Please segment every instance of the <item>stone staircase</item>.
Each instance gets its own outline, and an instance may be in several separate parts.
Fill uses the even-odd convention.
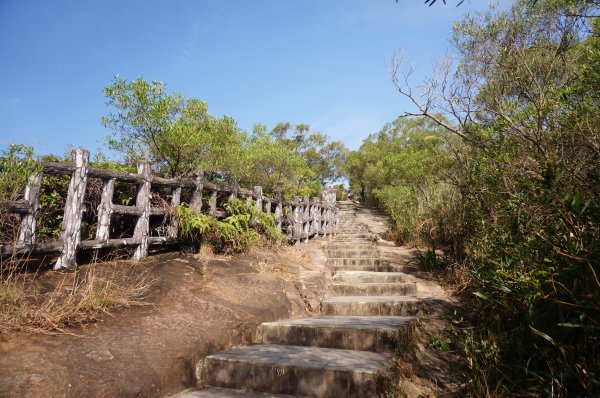
[[[366,226],[356,224],[354,205],[340,205],[340,231],[325,248],[329,265],[333,273],[329,296],[322,301],[321,316],[263,323],[259,329],[258,338],[259,344],[229,350],[208,356],[199,366],[200,383],[207,388],[200,390],[189,390],[177,395],[176,398],[207,397],[274,397],[297,396],[320,397],[369,397],[394,395],[394,356],[402,354],[409,345],[416,315],[420,307],[414,283],[406,282],[405,277],[394,265],[380,259],[378,251]]]

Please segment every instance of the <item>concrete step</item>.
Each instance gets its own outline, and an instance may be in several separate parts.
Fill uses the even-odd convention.
[[[406,274],[399,272],[384,272],[362,271],[337,271],[332,277],[333,282],[346,283],[395,283],[406,282]]]
[[[362,257],[358,258],[327,258],[327,265],[331,266],[354,265],[378,265],[382,264],[388,261],[383,261],[376,257],[366,258],[368,257]]]
[[[411,282],[405,282],[401,283],[335,283],[329,286],[329,294],[332,296],[387,296],[400,295],[398,296],[414,295],[417,293],[416,284]]]
[[[372,244],[374,240],[362,238],[339,238],[336,236],[332,241],[331,239],[331,244],[341,244],[352,245],[355,247],[361,247],[361,248],[365,245]]]
[[[204,386],[239,389],[243,390],[316,397],[372,397],[384,394],[382,390],[389,381],[388,369],[391,365],[391,356],[372,352],[311,347],[265,344],[258,344],[225,351],[206,357],[202,364],[201,377]]]
[[[367,232],[354,232],[338,231],[337,236],[335,236],[339,239],[340,238],[352,237],[350,238],[370,238],[371,234]]]
[[[413,296],[339,296],[335,297],[329,297],[322,301],[321,306],[321,314],[326,315],[349,316],[401,316],[416,315],[420,309],[420,300]]]
[[[403,269],[400,265],[392,264],[386,261],[379,262],[379,261],[374,264],[360,265],[329,265],[330,269],[334,274],[341,271],[360,271],[383,272],[399,272]]]
[[[329,259],[330,258],[375,258],[379,257],[379,251],[373,248],[369,249],[350,249],[346,250],[340,249],[326,249],[325,251]]]
[[[390,353],[399,353],[406,348],[414,330],[415,317],[382,316],[320,316],[314,317],[264,323],[260,326],[258,340],[266,344],[280,344],[302,346],[309,346]]]
[[[292,398],[292,395],[273,394],[238,390],[215,388],[210,388],[206,389],[188,389],[170,398],[240,398],[244,397],[251,398]]]
[[[362,243],[359,245],[353,242],[331,242],[324,248],[327,250],[366,250],[378,250],[376,245],[375,245],[370,242],[366,243]]]

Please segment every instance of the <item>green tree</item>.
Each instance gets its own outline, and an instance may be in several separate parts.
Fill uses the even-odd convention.
[[[410,69],[404,69],[401,57],[395,58],[393,79],[399,92],[412,101],[417,110],[408,114],[426,117],[462,139],[463,145],[453,155],[457,165],[452,182],[461,194],[458,214],[465,215],[463,234],[469,288],[479,294],[470,313],[480,327],[475,350],[470,351],[486,380],[474,390],[481,396],[497,389],[505,389],[515,395],[532,388],[542,395],[594,396],[599,394],[600,320],[600,245],[600,132],[598,88],[600,69],[598,2],[582,0],[539,0],[534,5],[529,1],[519,1],[508,11],[491,10],[480,15],[469,16],[455,25],[453,38],[457,62],[442,61],[435,77],[425,81],[422,96],[410,87]],[[481,347],[490,347],[490,340],[498,350],[487,358]],[[442,119],[440,113],[445,114],[452,122]]]
[[[448,202],[452,202],[458,191],[449,184],[455,163],[450,148],[460,146],[462,142],[449,132],[427,118],[398,118],[394,121],[385,125],[378,133],[368,136],[358,150],[348,156],[347,170],[351,186],[354,191],[362,191],[366,196],[367,201],[378,205],[386,211],[394,228],[396,240],[400,242],[423,242],[435,245],[433,233],[435,229],[437,238],[445,242],[452,240],[446,220],[437,213],[448,211],[444,206]]]
[[[314,175],[305,159],[280,140],[276,139],[272,135],[268,133],[264,125],[257,124],[254,128],[254,132],[247,151],[248,155],[248,162],[250,166],[248,178],[251,185],[261,185],[265,193],[275,194],[279,193],[289,196],[297,193],[299,187],[308,180],[314,178]]]
[[[314,174],[314,178],[323,185],[327,183],[331,183],[340,178],[344,175],[344,165],[348,151],[341,141],[331,141],[327,135],[320,133],[310,131],[310,126],[306,124],[299,124],[293,125],[288,122],[283,122],[277,124],[272,130],[270,134],[276,142],[280,143],[292,151],[303,157]]]
[[[244,174],[244,159],[243,150],[246,137],[230,117],[215,118],[208,113],[207,103],[197,99],[187,99],[175,92],[170,94],[166,92],[164,83],[158,81],[148,82],[141,78],[130,81],[117,76],[109,86],[104,89],[108,106],[112,107],[112,112],[102,118],[102,123],[112,131],[107,140],[109,148],[125,154],[129,164],[142,157],[148,157],[157,172],[170,176],[189,176],[198,168],[208,171],[231,173],[238,177]]]

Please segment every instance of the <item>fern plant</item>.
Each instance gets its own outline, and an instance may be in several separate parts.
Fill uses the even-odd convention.
[[[202,243],[208,243],[218,252],[245,252],[253,245],[261,243],[271,245],[276,245],[282,243],[285,237],[276,227],[275,219],[256,208],[253,203],[247,204],[238,199],[233,199],[226,204],[226,216],[223,220],[219,220],[212,216],[196,213],[186,204],[182,204],[177,208],[176,215],[179,220],[179,232],[181,236]]]

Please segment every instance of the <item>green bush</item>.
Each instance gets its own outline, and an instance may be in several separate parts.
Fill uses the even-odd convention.
[[[16,200],[21,199],[28,181],[31,175],[41,170],[39,164],[34,158],[34,152],[32,147],[28,146],[11,143],[6,150],[4,150],[0,156],[0,200]]]
[[[248,205],[237,198],[226,203],[226,216],[222,221],[209,215],[195,213],[190,207],[185,204],[180,205],[175,212],[179,220],[179,230],[181,236],[195,242],[210,244],[217,252],[246,252],[253,244],[262,243],[273,245],[281,244],[286,237],[276,228],[275,216],[270,216],[256,208],[253,204]]]
[[[416,125],[395,122],[364,142],[362,147],[348,158],[351,184],[365,189],[372,199],[389,213],[398,242],[426,241],[444,249],[452,263],[449,267],[450,280],[463,294],[467,332],[457,343],[473,369],[470,393],[474,395],[600,396],[600,176],[600,23],[598,2],[542,0],[534,2],[522,0],[505,10],[493,9],[481,15],[468,16],[455,24],[453,39],[458,56],[457,63],[425,83],[424,97],[420,97],[400,78],[394,79],[400,92],[417,103],[425,98],[420,108],[426,118],[455,135],[459,142],[447,140],[437,145],[426,145],[432,126],[416,120]],[[422,256],[423,264],[432,264],[431,249]],[[454,116],[454,124],[434,112]]]
[[[9,144],[6,150],[2,151],[0,155],[0,200],[13,201],[23,199],[23,194],[30,177],[41,170],[39,163],[34,158],[34,153],[33,148],[25,145]],[[0,209],[0,243],[13,243],[17,237],[20,220],[19,216],[4,209]]]

